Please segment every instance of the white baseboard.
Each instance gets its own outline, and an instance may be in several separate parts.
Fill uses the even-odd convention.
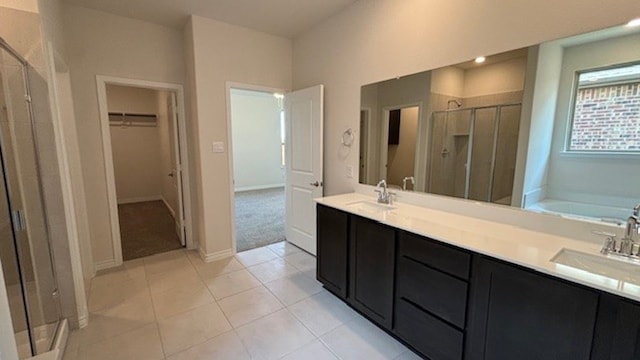
[[[109,259],[111,260],[107,260],[95,263],[95,266],[96,272],[107,269],[112,268],[117,266],[116,264],[116,260],[114,259]]]
[[[275,188],[280,188],[286,186],[284,185],[286,184],[283,183],[279,184],[270,184],[254,186],[243,187],[239,187],[234,189],[235,192],[251,191],[258,190],[263,190]]]
[[[83,315],[78,318],[78,325],[79,329],[81,329],[85,327],[89,324],[89,316],[87,315]]]
[[[163,197],[160,195],[154,195],[152,196],[138,197],[119,199],[117,200],[117,204],[125,204],[141,202],[163,200]]]
[[[175,211],[164,197],[163,195],[161,198],[165,205],[168,209],[174,218],[174,219],[176,218],[176,214]]]
[[[206,263],[213,262],[219,260],[225,259],[231,257],[235,255],[235,251],[232,249],[224,250],[209,254],[205,254],[202,250],[203,249],[198,249],[199,253],[202,260]]]

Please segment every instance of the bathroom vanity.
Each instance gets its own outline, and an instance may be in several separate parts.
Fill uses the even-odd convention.
[[[640,265],[618,263],[600,256],[598,244],[528,230],[514,226],[401,203],[390,205],[378,204],[373,197],[354,193],[317,199],[317,278],[326,288],[380,327],[413,349],[417,354],[430,359],[640,359]]]

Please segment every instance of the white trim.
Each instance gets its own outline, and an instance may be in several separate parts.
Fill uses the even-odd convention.
[[[227,81],[225,94],[226,98],[227,131],[228,147],[229,184],[230,200],[230,217],[231,221],[232,253],[236,253],[237,242],[236,244],[235,213],[235,193],[234,178],[233,155],[232,129],[231,98],[231,89],[236,89],[274,93],[280,93],[284,94],[289,91],[286,90],[270,87]],[[285,139],[285,147],[286,143],[287,139]],[[200,256],[204,256],[202,252]]]
[[[106,90],[106,84],[139,87],[156,90],[172,91],[176,93],[178,113],[178,129],[177,129],[180,152],[183,155],[181,159],[182,179],[182,192],[178,195],[183,197],[183,202],[186,232],[186,247],[190,249],[194,248],[191,211],[191,201],[188,140],[186,129],[186,119],[184,107],[184,90],[182,85],[170,83],[97,75],[96,80],[102,137],[105,172],[107,183],[107,193],[108,197],[112,244],[114,257],[112,266],[118,266],[123,263],[121,242],[117,208],[117,200],[115,188],[115,179],[111,147]],[[103,269],[107,261],[96,265],[96,269]]]
[[[247,191],[262,190],[280,188],[284,188],[285,184],[283,183],[279,183],[281,184],[271,184],[255,186],[242,187],[238,188],[235,189],[235,192],[242,192]]]
[[[163,197],[165,196],[161,196],[160,201],[161,199],[170,212],[173,218],[175,219],[176,215],[175,211],[171,206],[168,201]]]
[[[199,254],[202,260],[206,263],[214,262],[215,261],[225,259],[234,256],[236,253],[235,249],[230,249],[224,250],[209,254],[205,254],[202,250],[203,249],[199,249]]]
[[[163,199],[162,195],[152,195],[150,196],[138,197],[119,199],[118,198],[117,203],[118,205],[123,204],[137,203],[139,202],[158,201],[163,200]]]
[[[85,275],[83,269],[79,240],[78,225],[76,219],[76,211],[71,180],[71,172],[68,161],[69,156],[67,151],[64,131],[61,119],[59,94],[57,88],[56,67],[55,63],[54,50],[52,42],[48,42],[46,49],[48,60],[49,91],[51,99],[50,103],[58,161],[58,168],[60,176],[63,204],[67,233],[73,283],[74,287],[74,295],[76,306],[76,318],[87,318],[89,313],[87,303],[87,299],[85,285]],[[67,326],[66,321],[63,325]]]
[[[100,272],[99,271],[119,266],[120,265],[116,264],[116,260],[114,259],[110,259],[104,261],[96,262],[95,265],[96,272]]]
[[[44,353],[34,356],[28,359],[39,360],[62,360],[66,349],[67,342],[69,335],[69,325],[66,319],[63,319],[61,323],[59,324],[54,342],[52,346],[52,349]]]

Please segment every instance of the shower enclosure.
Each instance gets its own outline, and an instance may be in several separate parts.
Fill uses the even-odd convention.
[[[432,113],[429,165],[429,192],[431,193],[502,204],[510,205],[514,176],[521,107],[520,103],[437,111]]]
[[[50,245],[48,219],[45,212],[44,192],[41,173],[42,167],[48,165],[40,162],[40,154],[51,149],[38,148],[43,142],[51,144],[50,138],[43,138],[41,130],[45,125],[33,117],[33,107],[47,107],[46,99],[32,99],[30,93],[30,81],[29,74],[34,69],[0,37],[0,228],[0,261],[8,298],[14,332],[20,358],[27,358],[50,350],[61,319],[61,314],[56,277]]]

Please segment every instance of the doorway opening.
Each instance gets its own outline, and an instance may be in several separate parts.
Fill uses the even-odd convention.
[[[231,134],[232,154],[235,246],[237,252],[253,249],[285,241],[285,206],[286,202],[285,183],[285,126],[283,100],[284,95],[276,91],[257,90],[232,87],[229,90],[230,122],[229,126]]]
[[[125,260],[129,260],[190,246],[191,233],[188,171],[182,87],[177,85],[98,76],[98,89],[109,200],[113,245],[115,257],[113,266],[118,266]],[[107,265],[98,268],[111,267]]]
[[[389,109],[385,110],[385,130],[382,135],[382,162],[383,166],[381,170],[382,179],[386,179],[389,187],[406,190],[414,190],[415,185],[416,163],[417,165],[416,157],[417,135],[419,131],[420,106],[407,106]]]
[[[109,84],[107,88],[107,101],[112,152],[122,247],[123,260],[129,260],[177,249],[183,246],[180,235],[181,229],[175,215],[178,208],[178,191],[176,175],[176,147],[172,140],[176,128],[171,119],[171,108],[175,94],[165,91]]]

